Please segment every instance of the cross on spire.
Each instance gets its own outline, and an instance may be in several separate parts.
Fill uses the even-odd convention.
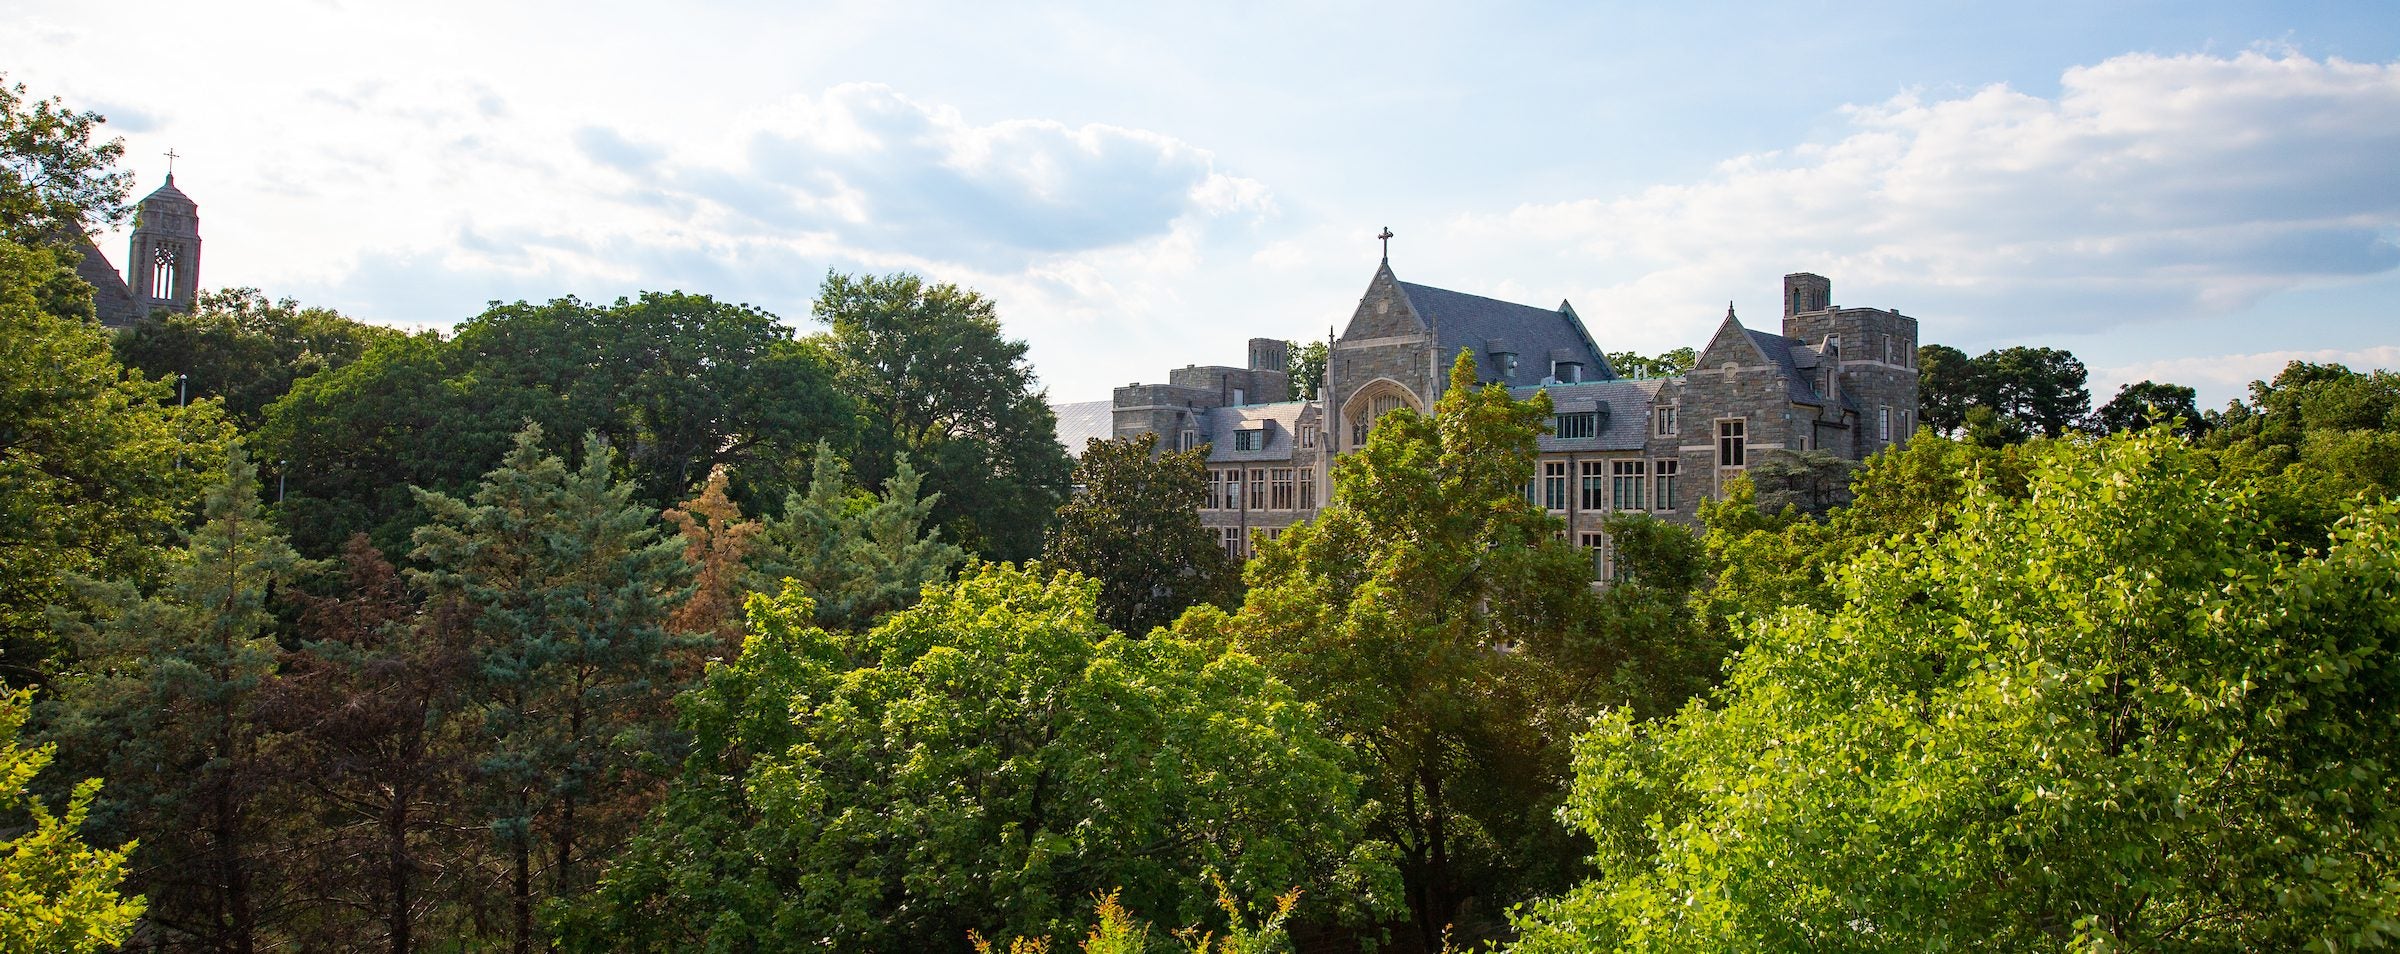
[[[1389,240],[1395,235],[1387,226],[1381,229],[1377,237],[1382,242],[1382,258],[1388,264],[1389,248]]]
[[[173,168],[175,159],[179,158],[179,154],[175,152],[172,145],[169,150],[163,154],[169,161],[168,175],[171,177],[173,173]]]

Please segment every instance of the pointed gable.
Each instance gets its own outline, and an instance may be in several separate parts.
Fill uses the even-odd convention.
[[[1356,341],[1424,334],[1428,329],[1427,325],[1386,262],[1379,266],[1350,321],[1341,334],[1341,339]]]

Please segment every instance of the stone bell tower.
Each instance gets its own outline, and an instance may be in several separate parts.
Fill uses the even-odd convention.
[[[195,202],[176,188],[172,171],[162,186],[139,202],[128,260],[130,290],[137,307],[146,313],[155,310],[190,311],[197,299],[201,243]]]

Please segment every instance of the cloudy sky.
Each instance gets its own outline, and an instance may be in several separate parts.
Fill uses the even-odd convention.
[[[911,270],[990,294],[1058,400],[1087,400],[1186,363],[1239,363],[1246,337],[1314,338],[1345,318],[1372,273],[1382,226],[1403,279],[1545,306],[1568,298],[1610,351],[1697,346],[1731,299],[1752,326],[1774,328],[1784,272],[1827,274],[1840,304],[1896,308],[1919,319],[1924,338],[1969,350],[2028,343],[2072,349],[2093,368],[2096,400],[2143,376],[2193,385],[2215,406],[2295,358],[2400,368],[2400,15],[2387,3],[1850,3],[1837,5],[1272,3],[1140,4],[258,2],[235,4],[1,0],[0,69],[35,93],[106,113],[146,193],[178,151],[178,184],[201,205],[207,286],[247,285],[392,325],[445,327],[499,300],[681,289],[759,304],[807,331],[811,296],[828,270]]]

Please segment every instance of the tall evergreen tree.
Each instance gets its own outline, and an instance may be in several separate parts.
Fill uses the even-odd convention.
[[[326,597],[302,597],[301,650],[287,655],[283,676],[263,704],[265,721],[279,732],[275,763],[313,830],[295,848],[285,870],[314,900],[318,913],[294,931],[303,948],[412,951],[430,934],[462,932],[462,913],[473,908],[472,845],[456,834],[473,809],[460,801],[467,757],[462,745],[471,726],[461,713],[470,674],[457,613],[424,617],[397,570],[361,534],[345,548],[341,591]]]
[[[739,506],[728,496],[729,475],[723,467],[716,468],[698,496],[663,516],[677,528],[684,546],[683,557],[694,573],[692,595],[675,610],[667,625],[675,632],[713,637],[701,650],[729,659],[738,652],[743,628],[742,605],[749,581],[748,562],[763,526],[756,520],[744,520]]]
[[[470,501],[420,490],[432,521],[417,531],[415,557],[431,568],[411,574],[439,613],[461,613],[477,675],[472,691],[481,716],[477,788],[504,860],[508,915],[504,932],[515,952],[537,947],[533,911],[543,898],[576,894],[589,886],[594,860],[606,856],[628,833],[654,787],[648,773],[667,729],[664,701],[673,693],[671,651],[679,641],[663,625],[672,608],[688,595],[680,541],[659,538],[652,510],[632,502],[633,487],[611,479],[614,454],[596,435],[588,439],[579,469],[542,452],[540,427],[527,425],[500,466],[488,473]]]
[[[269,595],[303,568],[296,554],[260,515],[255,467],[236,451],[206,499],[204,521],[168,563],[159,585],[146,594],[126,581],[78,582],[94,612],[60,620],[76,652],[76,665],[58,678],[49,735],[80,762],[74,768],[110,779],[98,820],[116,839],[138,838],[133,882],[151,898],[143,939],[220,951],[250,951],[261,945],[266,923],[282,915],[289,885],[262,876],[270,836],[265,829],[282,815],[259,804],[272,791],[254,707],[276,675],[278,650]]]
[[[923,587],[939,580],[965,557],[960,548],[940,539],[939,529],[927,526],[941,495],[919,495],[920,479],[906,455],[898,459],[880,497],[853,487],[842,462],[828,443],[819,443],[808,492],[788,494],[782,515],[766,521],[758,541],[752,587],[757,592],[779,593],[785,579],[793,579],[814,602],[817,624],[837,629],[863,631],[879,617],[914,603]]]

